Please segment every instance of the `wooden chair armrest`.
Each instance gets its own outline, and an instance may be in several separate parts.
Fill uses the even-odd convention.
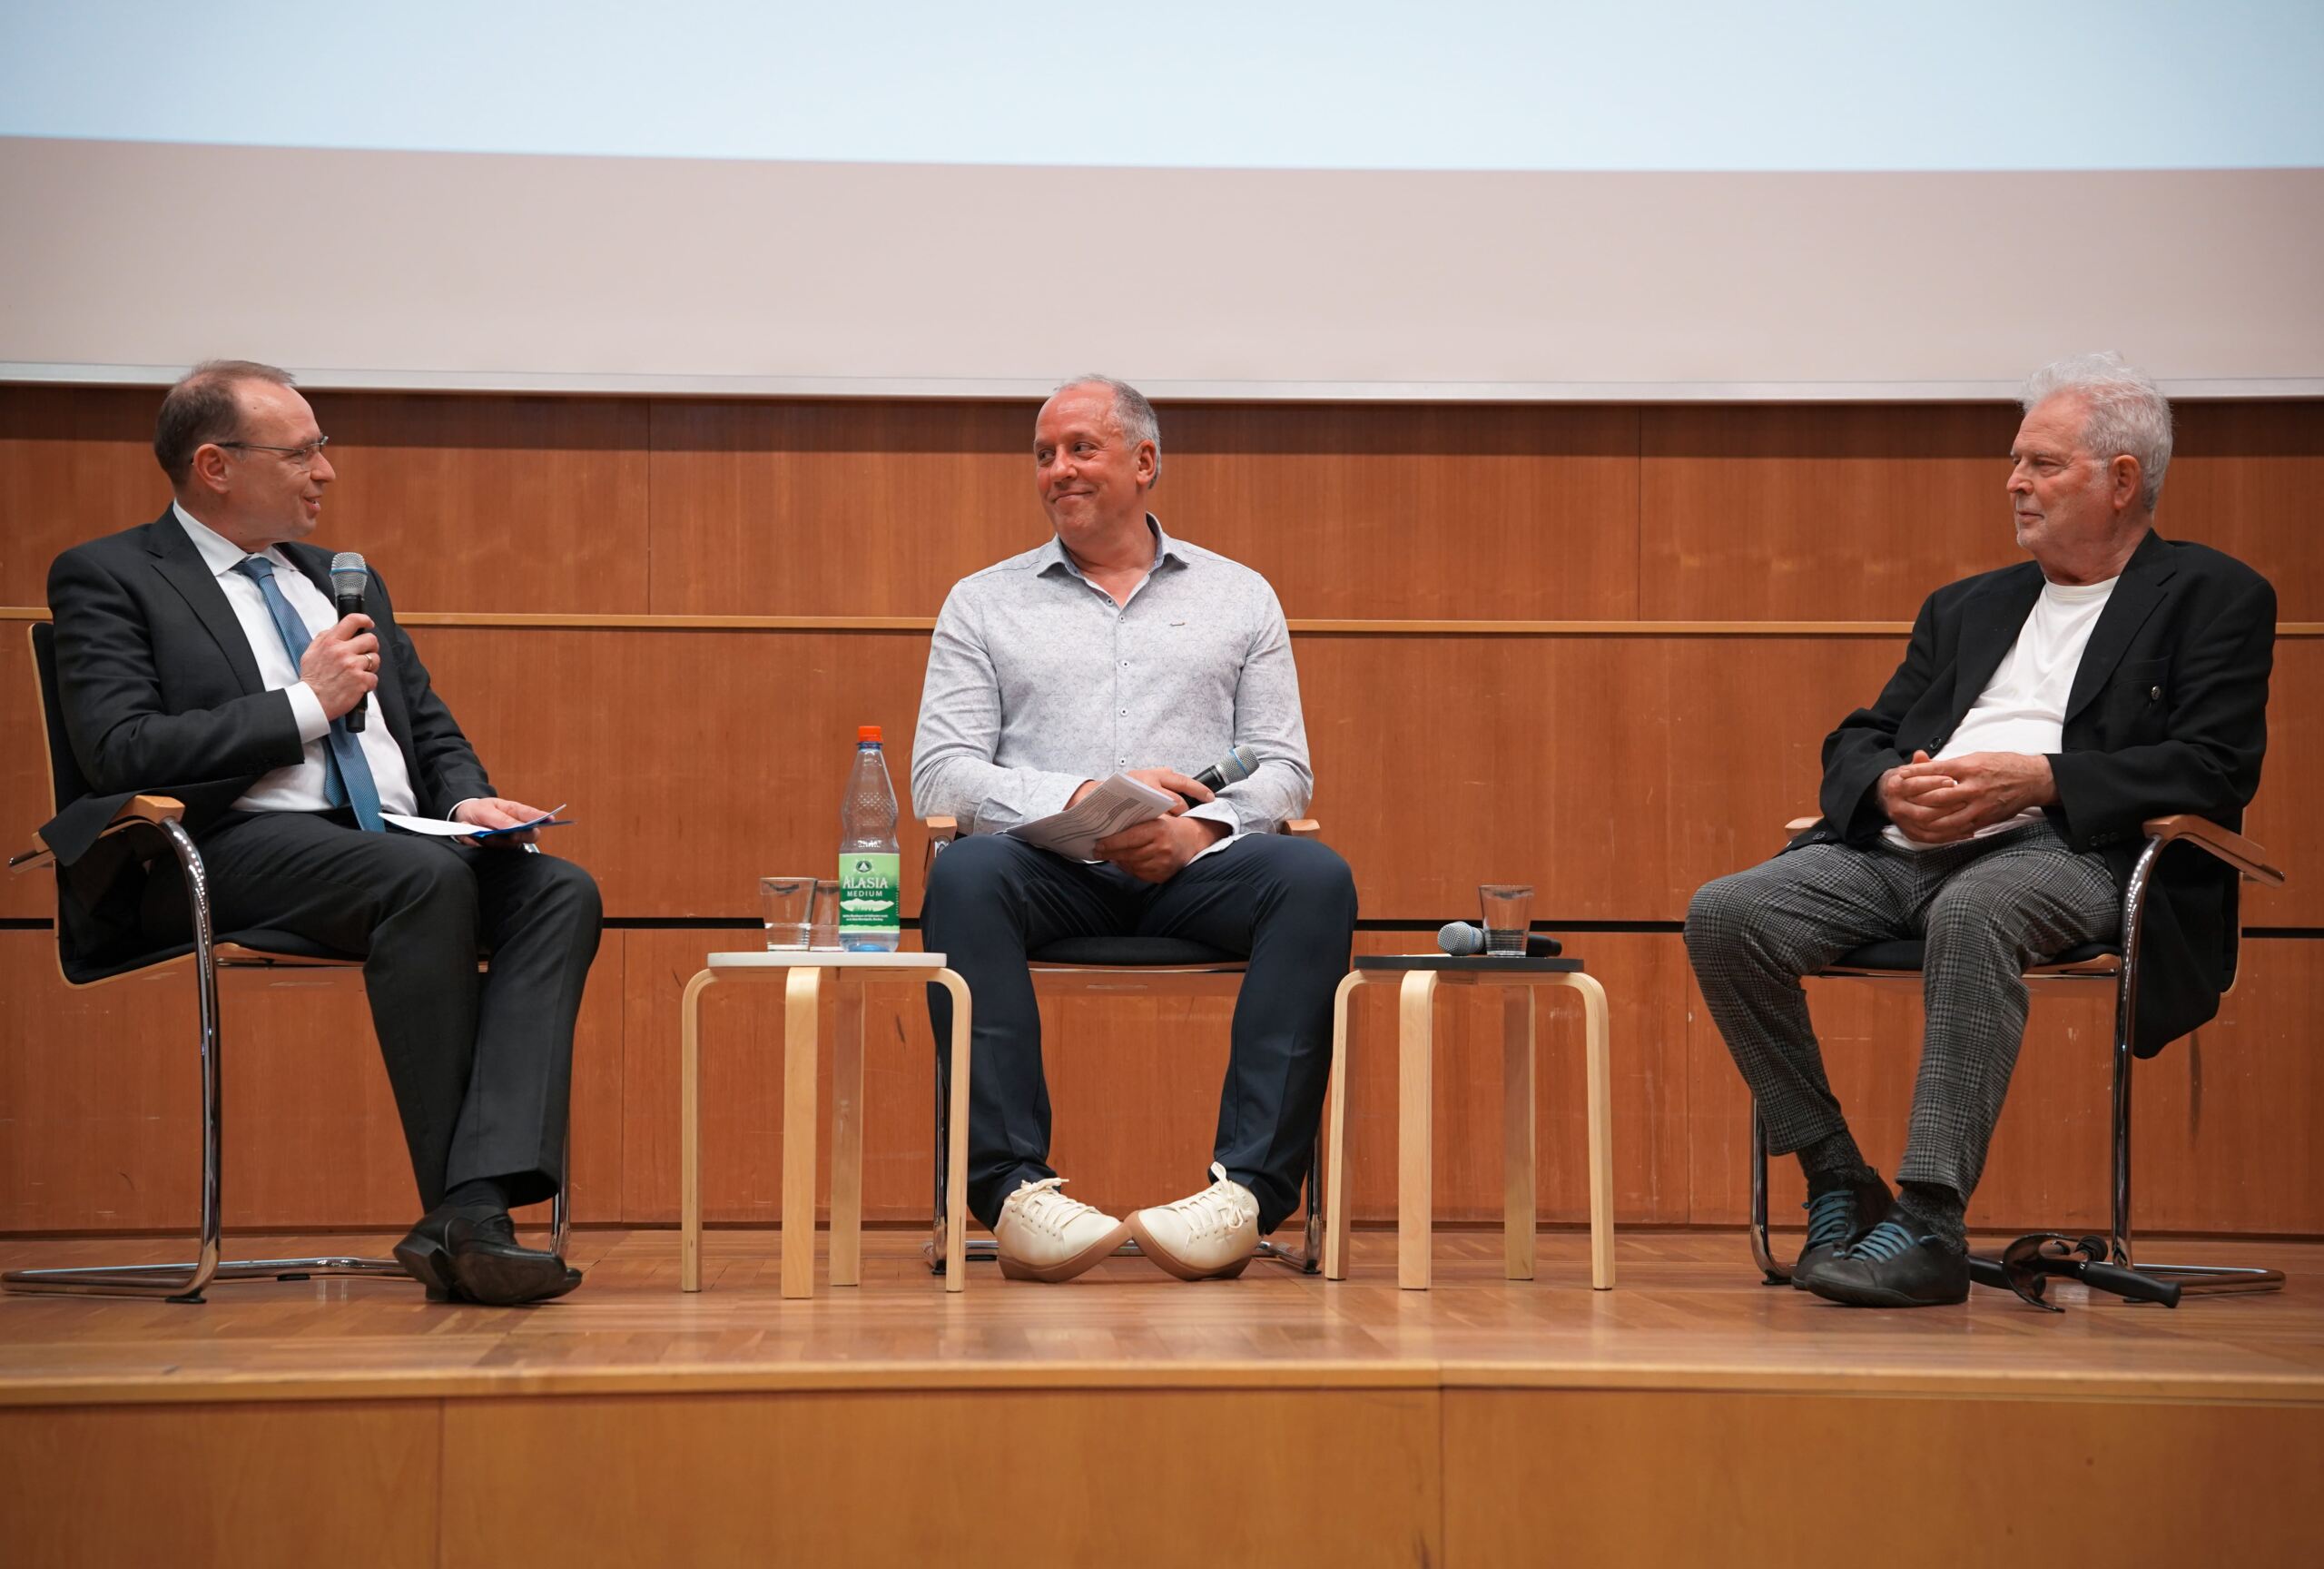
[[[126,803],[99,836],[103,837],[140,825],[153,825],[182,819],[185,808],[178,799],[164,796],[139,794]],[[54,854],[44,844],[37,843],[31,848],[9,858],[8,867],[13,872],[29,870],[53,863]]]
[[[2287,873],[2267,862],[2265,850],[2252,840],[2194,814],[2176,814],[2145,821],[2141,827],[2151,841],[2187,840],[2237,869],[2243,877],[2268,886],[2280,886],[2287,881]]]
[[[109,834],[140,822],[155,824],[167,821],[181,821],[185,811],[182,803],[172,797],[140,794],[133,797],[117,814],[106,829]]]
[[[1819,814],[1788,819],[1783,826],[1787,836],[1795,836],[1812,828],[1822,820]]]
[[[1322,834],[1320,823],[1315,819],[1302,818],[1287,820],[1283,824],[1281,831],[1294,836],[1320,838]]]

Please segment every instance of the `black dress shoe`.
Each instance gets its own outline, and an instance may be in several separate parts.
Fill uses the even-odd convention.
[[[1965,1301],[1971,1286],[1966,1248],[1934,1236],[1915,1237],[1894,1220],[1884,1220],[1863,1238],[1807,1273],[1804,1288],[1822,1298],[1851,1306],[1896,1308],[1956,1304]]]
[[[1894,1200],[1886,1183],[1876,1175],[1868,1185],[1837,1189],[1814,1197],[1802,1206],[1809,1213],[1806,1244],[1788,1277],[1794,1288],[1807,1289],[1806,1277],[1823,1267],[1850,1245],[1865,1237],[1889,1211]]]
[[[411,1277],[423,1284],[428,1300],[439,1302],[461,1300],[446,1243],[446,1229],[458,1211],[448,1206],[440,1206],[421,1218],[392,1252]]]
[[[524,1248],[517,1242],[512,1220],[505,1212],[479,1219],[466,1211],[455,1211],[445,1229],[444,1237],[452,1282],[465,1298],[486,1305],[507,1306],[545,1300],[568,1293],[579,1285],[583,1276],[553,1252]]]

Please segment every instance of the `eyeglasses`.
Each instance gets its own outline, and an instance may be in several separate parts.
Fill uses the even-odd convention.
[[[224,449],[267,451],[281,455],[295,467],[303,469],[310,469],[330,441],[329,436],[320,436],[310,442],[293,447],[272,446],[239,441],[220,441],[212,444]]]

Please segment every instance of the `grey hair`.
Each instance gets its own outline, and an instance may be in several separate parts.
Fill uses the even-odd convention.
[[[2118,354],[2111,351],[2066,358],[2038,370],[2028,380],[2021,402],[2029,414],[2040,404],[2063,394],[2082,397],[2088,406],[2082,439],[2085,448],[2105,463],[2119,454],[2132,456],[2141,466],[2142,504],[2150,513],[2155,509],[2172,450],[2172,421],[2170,403],[2152,378],[2124,362]]]
[[[1133,448],[1139,442],[1152,442],[1157,451],[1156,476],[1157,480],[1161,450],[1158,419],[1151,401],[1137,389],[1122,380],[1103,374],[1090,373],[1071,377],[1053,390],[1052,397],[1076,387],[1103,386],[1113,393],[1112,411],[1117,430]]]

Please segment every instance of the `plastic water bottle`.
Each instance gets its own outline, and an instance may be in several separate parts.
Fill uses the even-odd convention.
[[[842,804],[838,879],[841,884],[840,944],[848,951],[892,952],[899,946],[901,892],[897,800],[885,761],[880,725],[860,726],[857,750]]]

